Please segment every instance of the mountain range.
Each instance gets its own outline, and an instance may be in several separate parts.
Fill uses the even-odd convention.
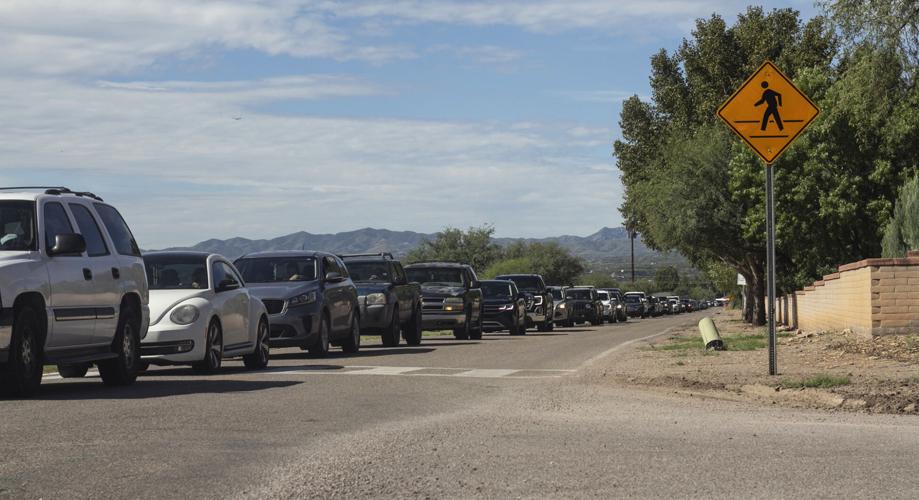
[[[385,229],[364,228],[335,234],[314,234],[302,231],[270,239],[251,239],[236,237],[224,240],[210,239],[188,247],[175,247],[168,250],[191,250],[218,253],[233,259],[245,254],[260,251],[305,249],[329,251],[336,254],[390,252],[397,256],[403,256],[426,240],[435,238],[437,234],[428,234],[409,231],[393,231]],[[628,267],[630,257],[630,245],[628,233],[623,227],[615,228],[604,227],[595,233],[587,236],[566,235],[546,238],[495,238],[496,244],[506,245],[519,240],[530,242],[555,242],[596,267],[606,270]],[[672,265],[684,269],[690,265],[678,254],[660,254],[642,244],[640,237],[635,239],[635,251],[636,267],[646,268],[650,266]]]

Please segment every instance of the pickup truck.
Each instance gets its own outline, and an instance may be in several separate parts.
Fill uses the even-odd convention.
[[[449,262],[425,262],[408,265],[405,269],[408,279],[421,284],[423,308],[422,327],[426,330],[452,329],[457,340],[473,339],[481,339],[483,328],[483,296],[479,281],[471,265]]]
[[[408,345],[420,345],[422,337],[422,310],[421,287],[418,283],[409,282],[401,263],[389,253],[357,254],[339,256],[345,264],[358,291],[361,314],[361,335],[380,335],[384,346],[390,347],[400,345],[400,333]]]
[[[554,300],[551,291],[547,288],[541,275],[535,274],[514,274],[497,276],[496,279],[514,281],[517,287],[527,298],[527,327],[535,326],[540,332],[552,331],[554,327]]]

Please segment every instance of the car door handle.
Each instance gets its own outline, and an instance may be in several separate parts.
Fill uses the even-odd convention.
[[[92,271],[88,268],[83,268],[83,273],[84,279],[88,281],[93,279]]]
[[[112,277],[115,279],[119,279],[120,277],[120,270],[116,267],[112,267],[111,269]]]

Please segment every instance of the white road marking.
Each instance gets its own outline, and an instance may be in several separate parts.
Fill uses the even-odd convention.
[[[358,369],[345,371],[342,373],[361,375],[401,375],[409,372],[424,369],[417,367],[407,367],[387,366],[365,367],[355,367],[353,366],[349,368],[356,368]]]
[[[308,365],[297,368],[288,368],[264,371],[260,373],[275,375],[316,375],[331,374],[426,377],[498,378],[527,379],[552,378],[558,378],[577,371],[566,369],[490,369],[439,367],[372,366],[358,365],[343,366],[337,369],[317,369]]]
[[[522,370],[500,369],[475,369],[460,373],[455,376],[462,377],[485,378],[499,378],[514,374]]]

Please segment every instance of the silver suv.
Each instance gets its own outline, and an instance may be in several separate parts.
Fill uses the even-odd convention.
[[[129,385],[136,379],[139,365],[139,342],[146,334],[149,322],[148,287],[141,253],[127,225],[116,209],[91,193],[74,192],[65,188],[0,188],[0,390],[12,396],[29,396],[39,389],[45,364],[56,364],[62,377],[82,377],[94,362],[105,385]]]

